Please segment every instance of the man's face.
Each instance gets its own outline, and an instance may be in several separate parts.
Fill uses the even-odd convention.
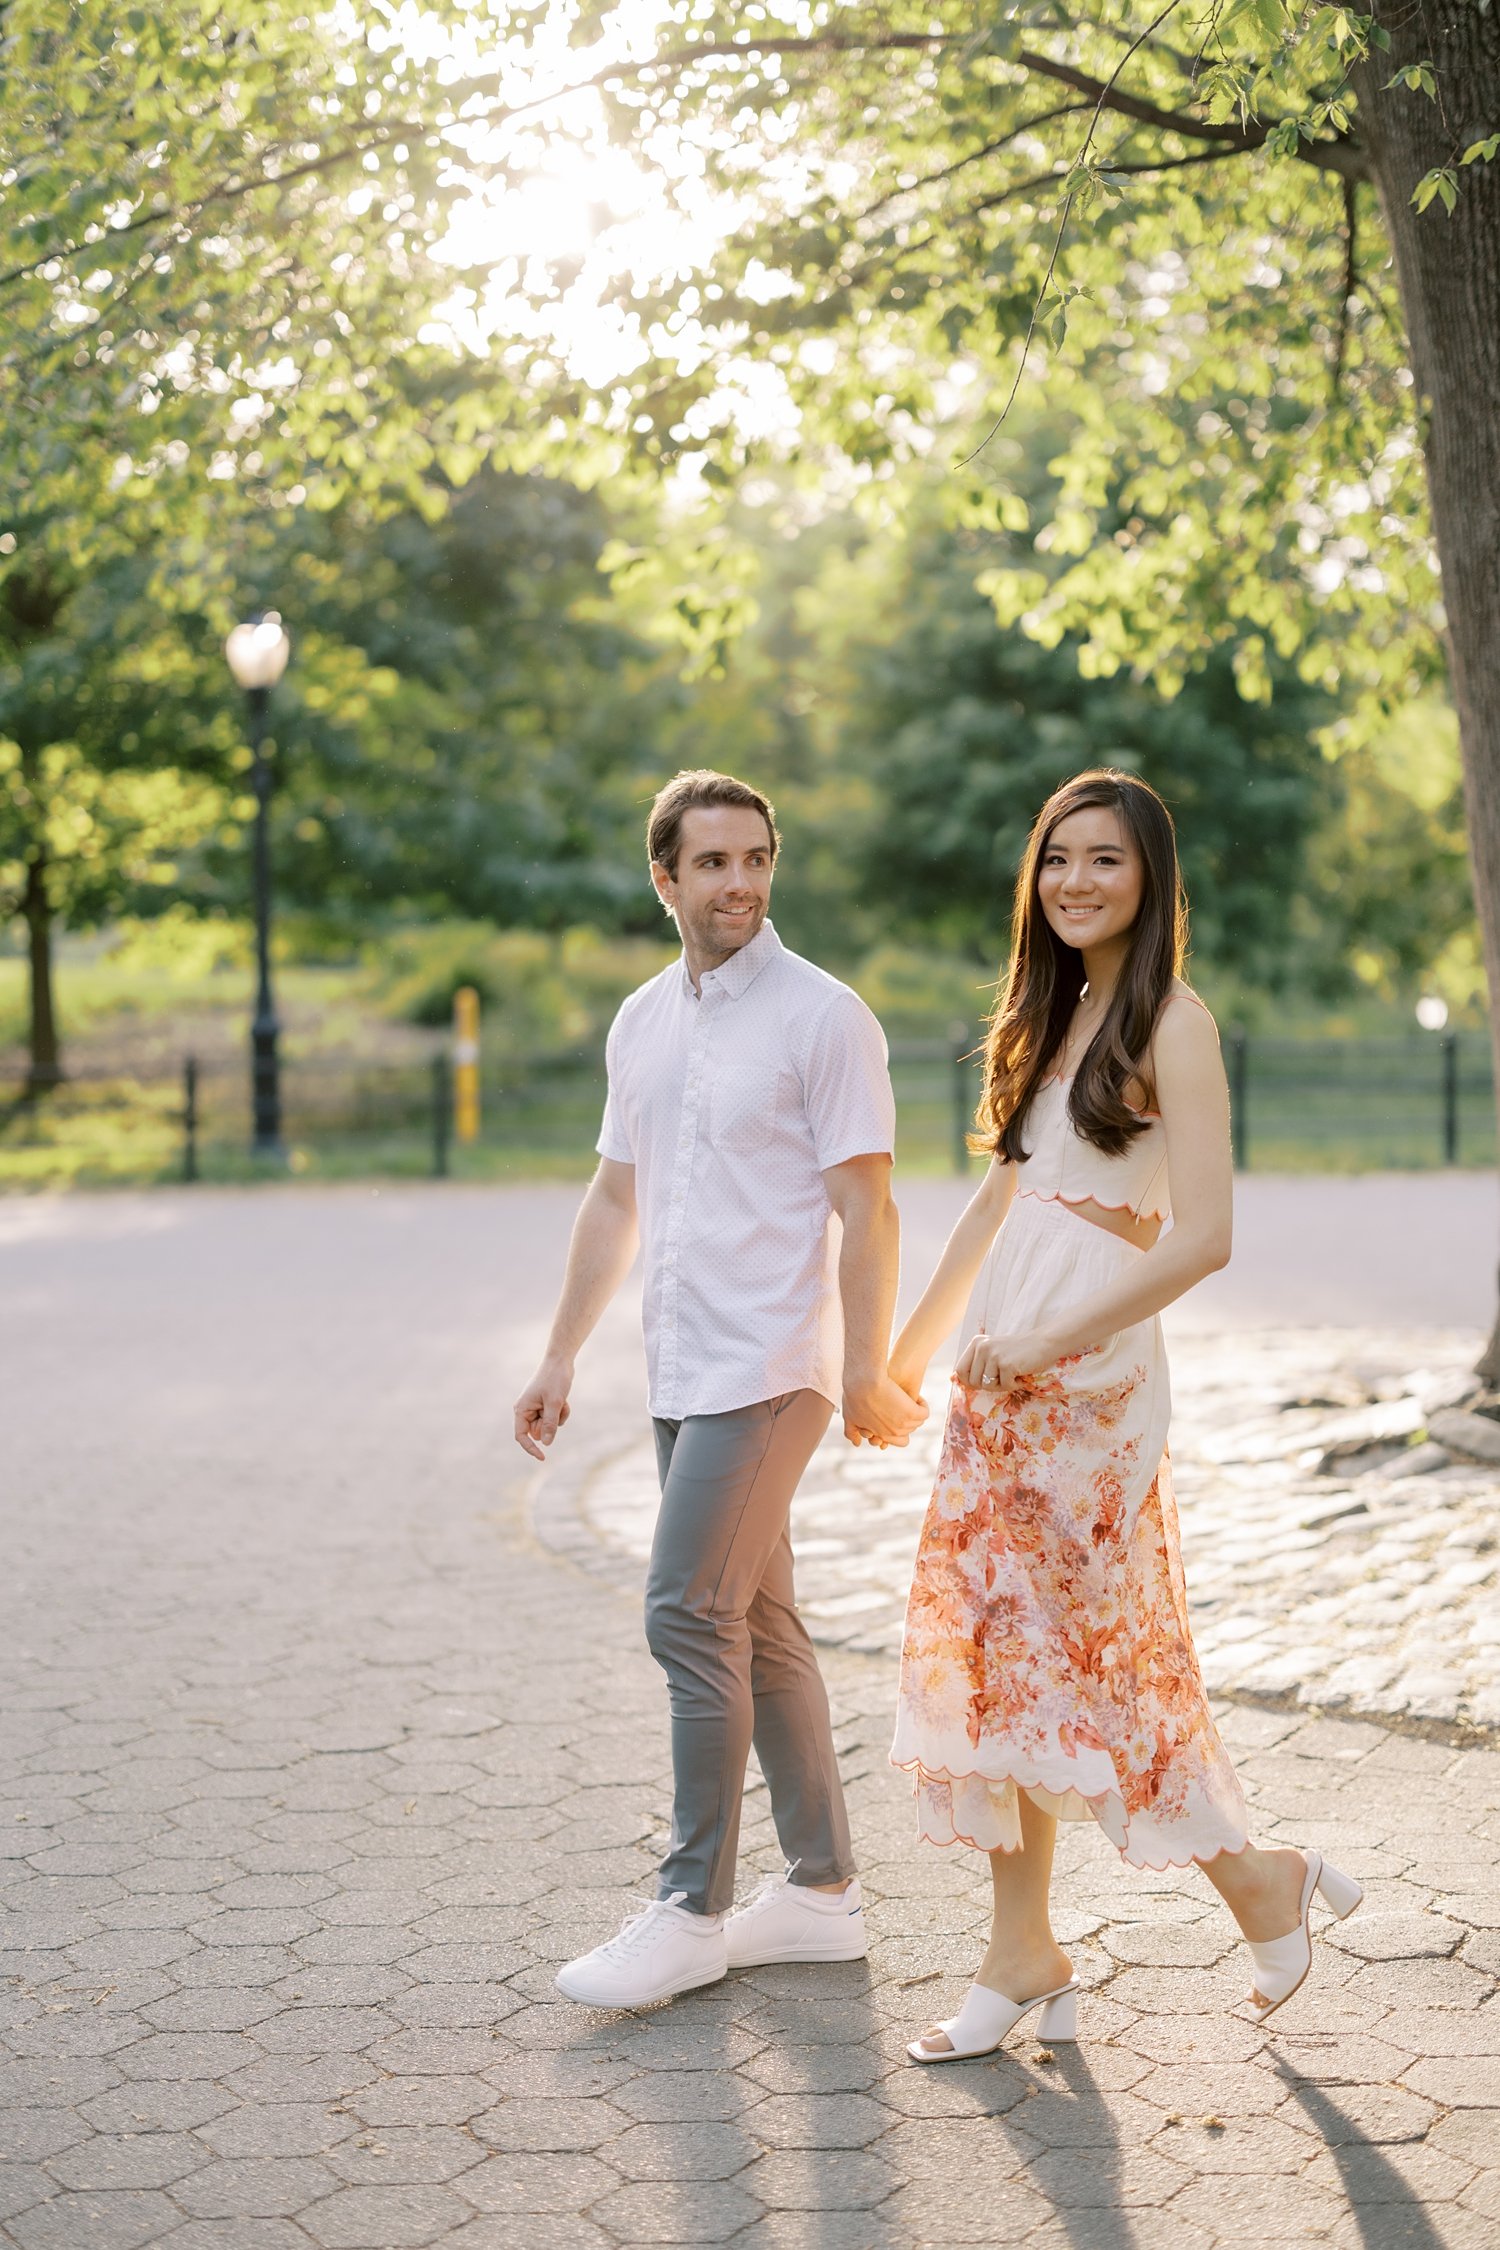
[[[660,863],[652,863],[652,878],[660,898],[675,914],[686,947],[691,953],[723,961],[758,934],[768,910],[773,870],[771,842],[765,818],[753,808],[736,806],[694,806],[683,815],[675,878]]]

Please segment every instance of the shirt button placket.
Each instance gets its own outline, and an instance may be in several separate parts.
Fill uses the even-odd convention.
[[[708,1013],[703,1001],[695,1003],[695,1018],[690,1039],[672,1181],[663,1263],[662,1315],[662,1373],[667,1412],[674,1419],[682,1410],[678,1389],[679,1297],[681,1251],[702,1098],[707,1079]]]

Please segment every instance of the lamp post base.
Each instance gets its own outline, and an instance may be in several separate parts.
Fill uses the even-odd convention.
[[[253,1118],[252,1155],[259,1160],[284,1166],[288,1157],[282,1137],[278,1047],[279,1024],[275,1018],[258,1015],[252,1028],[252,1112]]]

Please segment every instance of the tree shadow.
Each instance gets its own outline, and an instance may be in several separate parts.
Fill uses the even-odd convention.
[[[1136,2231],[1137,2212],[1126,2207],[1125,2157],[1117,2123],[1083,2049],[1078,2044],[1036,2045],[1034,2034],[987,2057],[936,2066],[913,2066],[964,2092],[968,2116],[986,2118],[1008,2139],[1015,2159],[1005,2178],[1045,2206],[1049,2242],[1056,2228],[1073,2250],[1129,2250],[1143,2238]],[[967,2224],[993,2214],[1005,2188],[987,2165],[977,2164],[968,2180],[946,2178],[934,2213],[933,2239],[941,2239],[942,2220],[951,2208]],[[911,2113],[943,2118],[962,2114],[953,2107]]]
[[[763,2166],[777,2177],[778,2193],[769,2199],[762,2225],[794,2219],[799,2240],[811,2250],[844,2250],[866,2230],[874,2243],[888,2238],[877,2209],[884,2188],[861,2175],[871,2167],[866,2140],[875,2138],[878,2122],[871,2117],[867,2135],[836,2129],[830,2139],[820,2137],[823,2107],[852,2112],[869,2103],[882,2074],[880,2047],[889,2025],[879,2003],[880,1980],[868,1959],[832,1964],[780,1963],[731,1973],[724,1986],[712,1988],[727,2024],[759,2043],[752,2065],[727,2070],[744,2104],[746,2129],[755,2134],[754,2111],[768,2100],[778,2116],[778,2132],[733,2183],[753,2196]],[[759,2242],[762,2233],[752,2225],[746,2238]]]
[[[1139,2240],[1132,2211],[1125,2206],[1124,2154],[1118,2128],[1105,2095],[1089,2064],[1084,2047],[1074,2042],[1040,2050],[1054,2057],[1050,2063],[1025,2065],[1037,2089],[1011,2114],[1020,2129],[1044,2143],[1041,2154],[1028,2162],[1025,2176],[1045,2195],[1056,2223],[1076,2250],[1127,2250]],[[1089,2202],[1063,2200],[1060,2191],[1086,2176],[1090,2189]],[[1064,2103],[1077,2104],[1075,2109],[1052,2108]]]
[[[1327,2089],[1301,2073],[1296,2066],[1278,2054],[1272,2063],[1277,2075],[1318,2130],[1338,2169],[1349,2211],[1358,2231],[1362,2250],[1442,2250],[1446,2237],[1380,2144],[1370,2141]]]

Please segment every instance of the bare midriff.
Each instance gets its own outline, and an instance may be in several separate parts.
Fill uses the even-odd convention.
[[[1162,1222],[1156,1215],[1140,1217],[1125,1207],[1112,1208],[1090,1199],[1076,1200],[1057,1198],[1065,1208],[1080,1218],[1114,1235],[1141,1250],[1149,1250],[1159,1238]]]

